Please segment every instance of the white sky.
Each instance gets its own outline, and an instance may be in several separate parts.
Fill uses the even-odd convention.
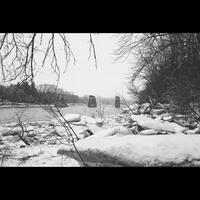
[[[88,59],[89,55],[89,34],[85,33],[81,34],[81,33],[75,34],[69,34],[67,39],[69,40],[71,47],[76,59],[76,64],[74,65],[73,61],[70,62],[67,69],[65,73],[63,73],[65,65],[63,61],[63,68],[59,82],[58,87],[62,88],[67,91],[71,91],[75,94],[82,96],[83,95],[88,95],[93,94],[98,96],[107,97],[112,97],[116,95],[122,95],[128,99],[127,90],[127,80],[129,69],[131,66],[128,61],[119,63],[121,62],[114,63],[114,57],[112,53],[117,46],[117,39],[113,36],[114,34],[107,33],[103,34],[93,35],[94,44],[95,44],[98,65],[98,69],[96,71],[94,60],[92,55],[89,61]],[[36,85],[44,83],[52,84],[56,84],[56,77],[53,73],[48,70],[41,71],[37,73],[35,81]]]

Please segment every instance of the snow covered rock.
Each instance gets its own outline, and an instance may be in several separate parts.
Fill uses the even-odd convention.
[[[132,134],[132,131],[129,129],[122,126],[117,126],[101,131],[97,132],[95,135],[95,137],[105,137],[117,135],[120,136],[128,135]]]
[[[92,131],[88,130],[90,129],[87,129],[83,130],[83,131],[79,133],[79,138],[82,139],[83,139],[92,135],[93,135]]]
[[[113,135],[122,135],[120,136],[128,135],[132,134],[131,130],[122,126],[118,126],[120,127],[114,127],[113,129],[115,134]]]
[[[155,116],[154,114],[155,119],[154,117],[154,120],[159,121],[161,121],[162,120],[162,116],[158,115]]]
[[[76,134],[78,138],[82,139],[83,138],[90,136],[90,135],[87,130],[88,130],[88,128],[83,126],[77,126],[71,125],[71,126]],[[68,133],[65,128],[66,127],[60,126],[55,126],[54,129],[57,136],[61,137],[70,138],[68,137]],[[74,138],[76,138],[76,137],[73,133]]]
[[[175,117],[173,118],[180,119],[185,119],[186,116],[185,115],[177,114],[173,116]]]
[[[95,137],[95,135],[82,140],[76,142],[76,146],[81,156],[86,163],[92,166],[156,166],[200,166],[200,135],[193,135],[175,134],[170,135],[160,135],[154,136],[149,135],[148,137],[140,135],[128,135],[121,137],[114,136],[110,137]],[[67,156],[77,159],[81,163],[80,159],[77,154],[73,147],[67,146],[69,147],[63,147],[58,149],[57,153],[63,155],[69,155]]]
[[[147,130],[143,130],[138,134],[143,135],[155,135],[159,133],[157,130],[151,129],[145,129]]]
[[[66,131],[64,127],[62,126],[56,126],[54,129],[56,133],[56,135],[61,137],[66,136]]]
[[[165,111],[164,109],[153,109],[152,112],[152,114],[159,115],[163,114]]]
[[[5,127],[1,127],[0,130],[0,135],[2,136],[6,136],[7,134],[10,130],[10,128]]]
[[[96,124],[96,119],[85,115],[86,116],[81,116],[81,122],[88,124]]]
[[[80,114],[66,114],[64,117],[67,122],[77,122],[81,120],[81,118]]]
[[[17,135],[22,132],[22,129],[20,127],[16,127],[14,128],[5,128],[1,129],[2,136],[10,136]]]
[[[81,116],[81,122],[87,124],[94,124],[99,125],[99,126],[103,124],[104,120],[100,118],[95,118],[91,117],[84,115],[86,116]]]
[[[101,126],[103,125],[104,121],[103,119],[97,118],[96,121],[96,125]]]
[[[172,116],[164,116],[163,115],[162,120],[167,121],[168,121],[172,120]]]
[[[183,133],[187,128],[181,126],[175,123],[171,122],[163,121],[159,120],[155,120],[149,117],[147,117],[143,115],[131,115],[131,118],[132,120],[137,122],[139,126],[140,126],[144,129],[153,129],[159,131],[165,131],[173,133]]]
[[[188,130],[184,131],[184,133],[189,135],[190,134],[200,134],[200,130],[198,126],[197,128],[196,128],[192,130]]]

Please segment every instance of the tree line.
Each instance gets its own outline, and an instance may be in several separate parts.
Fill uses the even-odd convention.
[[[8,86],[0,85],[0,98],[1,104],[5,104],[9,102],[14,103],[23,103],[44,104],[55,104],[59,106],[67,106],[67,104],[72,103],[82,103],[87,105],[88,103],[89,95],[80,96],[76,95],[71,92],[66,91],[61,88],[59,88],[55,85],[51,84],[41,84],[37,86],[36,86],[34,82],[28,83],[30,82],[25,81],[24,82],[15,84],[11,84]],[[98,97],[97,95],[97,104],[114,104],[114,97],[112,98]]]
[[[200,33],[145,33],[143,34],[125,34],[119,35],[119,47],[115,53],[118,59],[124,58],[126,56],[133,55],[135,59],[135,62],[130,71],[130,80],[129,89],[130,93],[137,97],[139,103],[148,102],[155,105],[157,103],[167,103],[174,104],[183,109],[190,109],[196,107],[200,107],[199,101],[200,99]],[[143,87],[138,87],[136,83],[138,79],[143,80]]]
[[[47,84],[43,84],[39,85],[36,87],[34,82],[30,83],[29,83],[25,81],[24,82],[15,84],[12,84],[8,86],[0,85],[0,99],[2,104],[6,103],[6,101],[13,103],[25,103],[46,104],[56,104],[60,105],[65,106],[69,103],[78,103],[79,101],[79,96],[74,94],[71,92],[64,91],[63,89],[59,88],[58,89],[55,85]]]

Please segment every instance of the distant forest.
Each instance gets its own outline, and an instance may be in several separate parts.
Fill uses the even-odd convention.
[[[19,103],[23,103],[44,104],[55,104],[59,106],[66,106],[70,103],[82,103],[87,104],[88,102],[88,95],[81,97],[72,93],[72,92],[65,91],[61,88],[56,87],[55,85],[49,84],[43,84],[36,86],[34,82],[30,83],[29,83],[25,81],[24,82],[15,84],[12,84],[8,86],[0,85],[0,103],[3,104],[10,102],[14,104]],[[114,103],[112,98],[101,98],[101,103],[108,104]],[[98,97],[97,100],[98,102]]]

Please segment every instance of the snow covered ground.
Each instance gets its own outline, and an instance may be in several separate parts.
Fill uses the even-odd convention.
[[[158,109],[149,114],[139,114],[127,113],[111,115],[104,117],[103,119],[90,117],[85,115],[75,114],[65,115],[66,120],[71,124],[71,126],[77,135],[79,140],[74,137],[76,146],[81,157],[88,166],[155,166],[200,166],[200,132],[199,125],[196,121],[191,124],[187,121],[185,116],[176,114],[176,118],[169,113],[165,113],[163,109]],[[21,128],[15,123],[2,124],[0,127],[0,161],[1,166],[54,166],[75,167],[84,166],[73,145],[69,143],[69,137],[66,133],[66,129],[55,120],[49,120],[47,121],[42,121],[28,122],[24,123],[26,130],[22,136],[28,143],[27,145],[19,136],[21,133]]]

